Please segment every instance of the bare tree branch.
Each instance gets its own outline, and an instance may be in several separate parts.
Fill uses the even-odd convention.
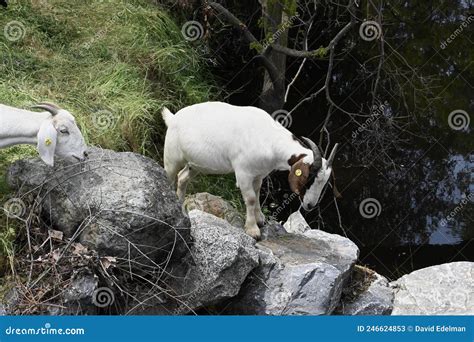
[[[228,22],[233,26],[241,30],[246,40],[250,43],[259,43],[255,36],[250,32],[247,26],[236,17],[228,10],[220,4],[215,2],[208,2],[209,6],[225,17]],[[269,75],[273,85],[275,89],[282,91],[278,81],[279,75],[278,71],[275,66],[267,57],[265,53],[256,56],[261,60]]]

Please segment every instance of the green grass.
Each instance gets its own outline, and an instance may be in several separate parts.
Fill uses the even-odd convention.
[[[0,103],[25,108],[39,101],[52,101],[71,111],[75,116],[88,143],[120,151],[133,151],[150,156],[160,161],[165,129],[160,116],[161,108],[166,105],[173,111],[190,104],[208,100],[215,89],[213,81],[204,62],[196,51],[196,42],[192,45],[183,38],[180,28],[163,9],[149,1],[131,0],[126,1],[114,0],[96,1],[34,0],[12,1],[7,10],[0,8]],[[8,149],[0,150],[0,208],[10,195],[5,180],[5,171],[14,160],[37,154],[33,146],[16,146]],[[11,255],[14,221],[8,220],[0,209],[0,254]],[[13,21],[19,21],[24,28],[24,36],[16,41],[9,40],[3,33],[5,27],[11,27]]]
[[[162,8],[147,0],[68,1],[64,0],[10,0],[8,10],[0,9],[0,103],[25,108],[42,101],[55,102],[74,114],[88,143],[119,151],[133,151],[144,154],[161,161],[165,129],[160,113],[164,105],[175,111],[187,105],[211,99],[217,89],[202,57],[197,52],[205,43],[200,41],[189,43],[182,36],[180,23],[176,23]],[[222,196],[242,209],[242,202],[233,177],[200,177],[192,183],[190,191],[205,191]],[[37,155],[33,146],[17,146],[9,149],[0,150],[0,208],[9,196],[4,178],[7,166],[16,159]],[[0,209],[0,255],[11,255],[12,228],[17,228],[13,220],[8,220]],[[3,33],[5,27],[14,21],[19,21],[24,28],[24,36],[16,41],[8,40]]]
[[[0,34],[0,102],[24,108],[36,102],[46,100],[53,101],[70,110],[76,117],[90,143],[117,150],[130,150],[158,157],[161,151],[156,148],[156,137],[162,136],[163,128],[159,113],[164,104],[174,111],[184,106],[209,99],[213,88],[210,76],[195,48],[183,38],[179,27],[161,8],[149,1],[122,1],[118,0],[96,1],[35,0],[29,1],[10,1],[9,9],[0,11],[0,29],[15,20],[21,22],[26,30],[23,38],[13,43]]]
[[[197,175],[196,178],[192,179],[188,188],[188,193],[207,192],[211,193],[211,194],[220,196],[226,200],[241,213],[245,214],[246,211],[244,202],[241,195],[240,190],[236,186],[236,182],[235,175],[231,174],[220,176],[212,175]]]

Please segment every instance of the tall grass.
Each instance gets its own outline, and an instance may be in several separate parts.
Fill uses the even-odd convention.
[[[212,78],[196,49],[199,42],[191,44],[183,38],[180,28],[164,10],[151,1],[137,0],[68,1],[64,0],[10,0],[8,9],[0,8],[0,103],[25,108],[39,101],[52,101],[71,111],[75,116],[88,143],[120,151],[133,151],[150,156],[160,161],[162,154],[163,139],[165,128],[160,116],[161,108],[166,105],[173,111],[190,104],[208,100],[214,89]],[[10,254],[12,233],[12,220],[8,220],[1,209],[8,193],[4,178],[7,167],[14,160],[36,154],[34,147],[22,146],[0,150],[0,254]],[[15,21],[20,22],[24,29],[22,38],[16,41],[9,40],[3,33],[5,28]]]
[[[129,1],[112,0],[94,1],[33,0],[29,1],[10,1],[9,9],[0,13],[0,29],[14,20],[21,22],[25,29],[24,38],[14,42],[8,40],[4,35],[0,35],[0,103],[26,107],[37,101],[49,100],[56,102],[74,113],[89,143],[117,150],[131,150],[146,154],[158,156],[155,139],[163,129],[159,113],[162,106],[166,105],[175,110],[189,104],[209,99],[213,87],[208,73],[194,47],[184,40],[178,27],[162,9],[148,1],[133,0]]]

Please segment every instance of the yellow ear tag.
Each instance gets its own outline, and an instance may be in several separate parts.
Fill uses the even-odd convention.
[[[295,175],[298,177],[300,177],[302,174],[302,170],[300,169],[296,169],[295,171]]]
[[[45,144],[46,146],[50,146],[52,144],[52,140],[50,138],[46,138],[48,139],[45,139]]]

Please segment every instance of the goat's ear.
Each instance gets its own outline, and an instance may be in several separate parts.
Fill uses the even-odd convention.
[[[57,131],[54,125],[52,120],[46,120],[41,126],[37,136],[38,142],[37,147],[39,154],[41,158],[47,165],[54,166],[54,156],[56,147],[57,139]]]
[[[289,185],[291,190],[298,195],[303,196],[305,191],[304,192],[304,187],[307,182],[309,175],[309,165],[305,163],[301,160],[299,160],[291,166],[291,169],[288,178]]]

